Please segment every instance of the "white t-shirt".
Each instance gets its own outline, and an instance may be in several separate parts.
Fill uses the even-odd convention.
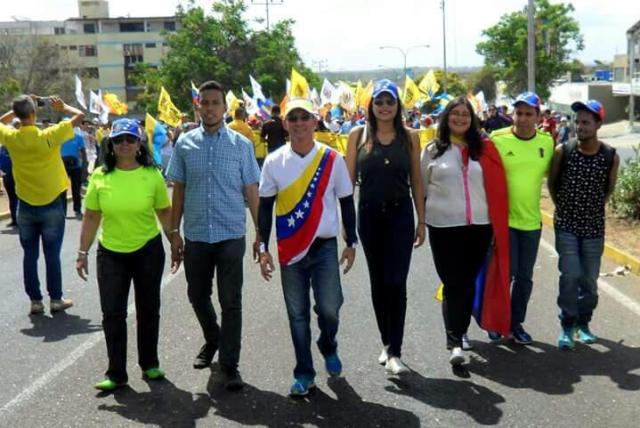
[[[294,229],[304,222],[308,213],[305,209],[313,208],[308,204],[313,198],[314,189],[321,181],[321,176],[313,174],[318,170],[314,165],[322,165],[323,154],[331,155],[333,162],[322,199],[323,207],[319,223],[313,237],[326,238],[337,237],[341,228],[338,216],[338,199],[351,195],[353,191],[353,186],[344,159],[338,152],[319,142],[314,142],[314,148],[303,157],[293,151],[290,144],[285,145],[268,155],[264,162],[260,178],[259,191],[260,197],[269,197],[276,196],[276,231],[279,239],[286,233],[288,228]],[[304,258],[313,239],[306,248],[285,264],[292,264]],[[305,181],[305,176],[311,177]]]

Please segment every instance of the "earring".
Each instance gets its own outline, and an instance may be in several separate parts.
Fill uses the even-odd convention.
[[[136,153],[137,156],[140,156],[141,155],[141,151],[139,148]]]

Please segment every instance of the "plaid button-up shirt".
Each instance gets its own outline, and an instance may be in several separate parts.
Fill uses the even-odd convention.
[[[223,125],[215,134],[207,134],[202,126],[181,135],[175,147],[168,166],[167,179],[185,184],[185,196],[183,213],[184,223],[184,236],[191,241],[213,243],[245,236],[246,214],[243,189],[246,185],[255,184],[259,181],[260,171],[254,153],[253,144],[243,136]]]

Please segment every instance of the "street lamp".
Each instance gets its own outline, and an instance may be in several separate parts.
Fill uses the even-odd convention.
[[[380,46],[379,49],[394,49],[400,51],[403,56],[403,70],[404,76],[406,76],[407,68],[407,56],[410,51],[415,48],[430,48],[430,45],[426,44],[422,45],[414,45],[409,47],[405,49],[395,46]]]

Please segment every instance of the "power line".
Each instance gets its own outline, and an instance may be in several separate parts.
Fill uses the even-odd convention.
[[[255,0],[251,0],[251,5],[261,6],[261,5],[265,6],[266,10],[266,30],[269,31],[270,27],[269,12],[269,8],[272,6],[279,6],[283,4],[283,0],[264,0],[261,2]]]

